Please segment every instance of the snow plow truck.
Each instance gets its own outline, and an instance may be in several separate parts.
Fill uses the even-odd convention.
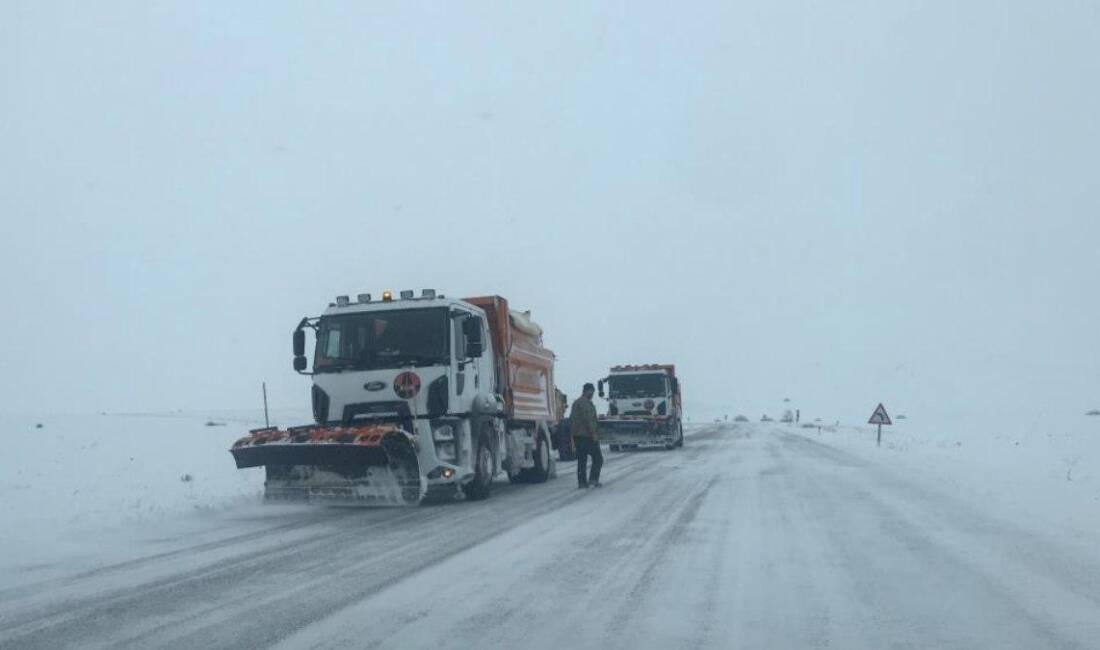
[[[674,448],[683,446],[683,427],[681,417],[681,388],[673,364],[649,364],[645,365],[626,365],[612,367],[609,376],[598,381],[599,396],[608,399],[608,414],[599,416],[599,432],[601,441],[607,443],[611,451],[652,447]]]
[[[404,290],[396,297],[387,290],[378,300],[361,293],[355,301],[340,295],[319,317],[302,319],[293,333],[294,370],[312,378],[313,424],[282,429],[274,427],[252,430],[230,449],[238,468],[265,467],[265,497],[269,500],[311,501],[366,505],[415,505],[427,497],[486,499],[495,476],[505,473],[512,482],[542,483],[555,474],[550,432],[559,416],[554,393],[554,354],[543,346],[541,329],[527,314],[510,310],[508,301],[498,295],[454,300],[426,289],[419,296]],[[307,329],[314,333],[315,349],[311,372],[305,354]]]

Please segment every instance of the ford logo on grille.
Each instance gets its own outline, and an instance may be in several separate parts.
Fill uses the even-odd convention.
[[[376,391],[383,390],[386,386],[386,382],[376,381],[365,383],[364,388],[368,391]]]

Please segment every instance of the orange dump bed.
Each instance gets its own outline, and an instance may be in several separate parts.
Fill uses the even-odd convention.
[[[507,300],[499,296],[484,296],[463,299],[486,312],[494,350],[497,379],[497,391],[504,396],[508,417],[513,420],[553,422],[557,419],[554,390],[554,354],[543,346],[541,329],[525,315],[511,312]]]

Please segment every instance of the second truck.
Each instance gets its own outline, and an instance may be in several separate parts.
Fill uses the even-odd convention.
[[[608,399],[608,413],[599,417],[599,430],[601,441],[607,443],[611,451],[652,447],[674,448],[683,446],[682,404],[680,383],[673,364],[647,364],[643,365],[625,365],[612,367],[609,376],[599,381],[599,395]]]

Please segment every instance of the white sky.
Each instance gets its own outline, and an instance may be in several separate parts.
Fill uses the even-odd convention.
[[[789,394],[807,415],[867,417],[877,401],[910,414],[1012,407],[1077,411],[1100,406],[1100,299],[1100,2],[760,3],[307,3],[3,3],[0,10],[0,235],[7,248],[0,292],[3,301],[0,411],[51,411],[258,407],[260,380],[267,380],[274,406],[307,406],[309,381],[290,370],[290,332],[301,315],[315,315],[338,293],[432,287],[450,295],[497,293],[532,311],[559,357],[558,380],[570,395],[613,363],[671,361],[681,367],[689,410],[757,415]]]

